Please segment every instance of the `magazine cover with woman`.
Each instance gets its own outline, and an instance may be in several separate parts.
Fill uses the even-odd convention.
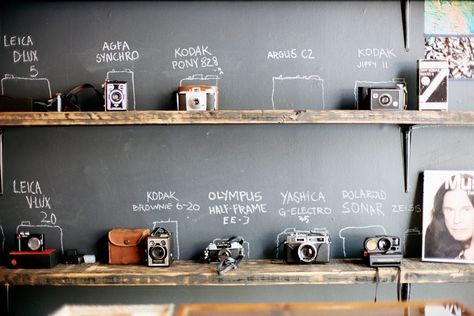
[[[423,198],[423,233],[422,260],[427,261],[431,261],[465,263],[474,263],[474,171],[424,171]]]

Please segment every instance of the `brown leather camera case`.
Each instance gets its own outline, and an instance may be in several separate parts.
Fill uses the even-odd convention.
[[[109,264],[144,264],[144,252],[145,240],[150,234],[149,229],[133,229],[117,228],[109,231],[108,236],[109,260]]]

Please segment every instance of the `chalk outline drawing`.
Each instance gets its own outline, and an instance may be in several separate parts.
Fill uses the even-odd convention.
[[[406,85],[406,81],[405,78],[392,78],[392,80],[390,81],[372,81],[356,80],[354,86],[354,92],[355,108],[358,109],[358,91],[357,93],[358,87],[362,84],[369,85],[369,87],[374,87],[380,85],[395,85],[398,83],[402,83]]]
[[[1,250],[2,254],[5,254],[5,236],[4,231],[2,225],[0,225],[0,238],[2,238],[1,246]]]
[[[244,241],[243,243],[244,253],[244,259],[250,259],[250,243],[247,241],[241,236],[238,237],[242,237]],[[214,243],[218,240],[226,240],[229,238],[216,238],[212,240],[212,243]]]
[[[218,81],[222,78],[218,77],[220,76],[214,75],[195,74],[194,74],[180,80],[179,82],[179,86],[182,86],[182,82],[185,80],[194,81],[202,80],[204,81],[211,80],[215,80],[215,84],[211,84],[211,85],[218,86]]]
[[[276,258],[280,258],[280,247],[279,247],[283,242],[284,241],[280,241],[281,237],[287,235],[291,233],[295,233],[317,231],[323,231],[329,234],[329,230],[325,227],[319,228],[315,228],[308,230],[298,230],[294,227],[289,227],[284,229],[284,231],[280,232],[277,236],[275,241],[276,247]]]
[[[133,98],[133,110],[136,110],[136,98],[135,89],[134,76],[134,72],[131,70],[127,68],[123,69],[125,70],[117,70],[113,69],[107,72],[106,76],[106,80],[109,80],[110,78],[110,74],[118,74],[123,73],[130,74],[132,78],[131,86],[132,90]]]
[[[272,79],[272,93],[271,97],[272,103],[272,108],[275,109],[275,103],[274,99],[275,91],[275,80],[283,80],[281,81],[288,80],[313,80],[320,81],[321,83],[322,103],[322,108],[324,111],[325,107],[324,79],[317,75],[315,75],[303,76],[299,75],[291,77],[290,76],[284,77],[281,75],[279,76],[273,76]]]
[[[5,77],[1,79],[0,83],[1,85],[2,95],[5,95],[4,88],[4,80],[15,79],[23,80],[36,81],[44,80],[47,82],[48,88],[49,98],[53,97],[52,96],[51,90],[51,86],[48,78],[36,78],[20,77],[16,77],[13,75],[9,74],[5,74],[4,76]]]
[[[175,259],[179,260],[180,258],[179,236],[178,222],[179,221],[175,220],[167,219],[169,220],[154,221],[152,230],[153,230],[157,227],[160,227],[159,224],[175,224],[175,231],[172,231],[172,233],[176,236],[172,238],[175,240],[176,244],[176,248]]]
[[[346,230],[353,229],[360,229],[377,228],[381,228],[382,231],[385,236],[387,234],[386,231],[385,227],[381,225],[369,225],[367,226],[350,226],[342,228],[339,232],[339,236],[342,240],[343,244],[343,253],[345,258],[347,256],[346,251],[345,241],[345,237],[342,237],[342,232]]]
[[[22,227],[42,228],[58,228],[60,232],[60,237],[61,253],[64,254],[63,237],[63,231],[61,227],[57,225],[37,224],[31,224],[31,222],[29,221],[21,221],[20,226],[19,224],[16,228],[16,232],[18,235],[19,231],[19,228]]]

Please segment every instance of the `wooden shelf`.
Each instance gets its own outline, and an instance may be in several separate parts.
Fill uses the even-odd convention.
[[[217,111],[196,112],[186,111],[139,111],[115,112],[0,112],[0,126],[63,126],[86,125],[171,125],[194,124],[379,124],[420,125],[474,125],[474,112],[422,111],[369,111],[347,110],[221,110]]]
[[[376,282],[376,270],[367,266],[360,260],[333,259],[330,264],[294,265],[289,265],[281,261],[262,260],[250,261],[243,261],[237,270],[233,270],[222,276],[216,274],[216,265],[189,261],[176,261],[172,267],[166,268],[139,266],[127,266],[100,264],[67,265],[61,264],[51,269],[9,269],[4,267],[0,267],[0,280],[2,284],[19,285],[52,286],[188,286],[192,285],[211,286],[278,285],[325,284],[368,284]],[[404,259],[401,268],[401,283],[451,283],[474,282],[474,265],[421,262],[417,259]],[[379,279],[381,283],[396,283],[398,279],[398,268],[380,268]]]

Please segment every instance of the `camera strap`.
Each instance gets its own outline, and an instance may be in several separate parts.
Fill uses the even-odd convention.
[[[232,269],[237,269],[238,266],[244,257],[243,251],[237,258],[232,258],[230,257],[225,260],[219,262],[217,269],[219,275],[223,275]],[[237,242],[241,244],[241,246],[244,242],[244,241],[243,237],[239,236],[233,236],[228,239],[227,242],[231,243],[233,242]]]

